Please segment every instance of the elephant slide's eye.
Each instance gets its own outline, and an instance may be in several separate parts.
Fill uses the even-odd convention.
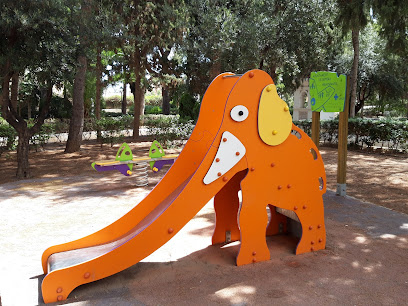
[[[241,122],[245,120],[248,117],[249,113],[248,109],[244,106],[242,105],[238,105],[233,108],[232,109],[230,113],[231,117],[234,121]]]

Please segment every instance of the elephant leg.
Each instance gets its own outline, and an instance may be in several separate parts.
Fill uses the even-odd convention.
[[[245,177],[247,170],[236,173],[230,181],[218,192],[214,198],[214,207],[216,215],[216,226],[212,238],[212,244],[228,242],[240,240],[240,232],[237,219],[239,207],[239,202],[238,193],[240,189],[240,182]]]
[[[299,254],[325,249],[326,239],[326,233],[324,219],[324,209],[322,196],[320,194],[310,198],[297,208],[295,212],[298,217],[302,227],[302,235],[296,249],[296,254]]]
[[[270,236],[275,235],[281,233],[286,233],[287,231],[287,217],[283,215],[276,212],[276,207],[270,204],[268,205],[270,212],[270,218],[266,231],[266,236]]]
[[[239,213],[239,223],[241,234],[241,246],[236,261],[238,266],[255,262],[265,261],[270,259],[270,254],[266,242],[266,230],[268,219],[266,208],[267,202],[259,192],[259,179],[256,181],[254,174],[249,177],[248,176],[241,182],[242,196],[242,202]]]

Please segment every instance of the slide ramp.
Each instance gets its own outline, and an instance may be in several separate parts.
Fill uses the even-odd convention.
[[[195,128],[179,157],[164,177],[149,194],[146,198],[120,219],[99,231],[86,237],[70,242],[48,248],[43,254],[42,259],[43,270],[46,275],[42,284],[42,295],[45,303],[65,300],[73,289],[80,285],[104,278],[119,272],[135,264],[149,255],[168,241],[223,187],[221,183],[208,186],[204,185],[202,180],[211,164],[200,167],[205,156],[209,154],[215,156],[217,149],[211,146],[223,119],[225,102],[238,78],[225,78],[228,73],[217,77],[208,88],[203,100],[199,118]]]
[[[119,272],[135,264],[154,252],[168,241],[188,223],[213,196],[216,215],[216,225],[213,237],[213,243],[236,240],[241,242],[235,264],[240,265],[269,260],[270,254],[264,235],[273,235],[285,230],[286,215],[278,212],[294,212],[301,226],[302,234],[295,251],[299,254],[325,249],[326,236],[322,195],[325,191],[326,181],[323,162],[316,146],[306,134],[293,125],[288,105],[280,98],[270,76],[262,70],[252,70],[242,75],[223,74],[217,77],[208,88],[202,102],[199,119],[191,136],[177,160],[164,177],[148,195],[127,214],[102,230],[78,240],[49,248],[43,254],[42,263],[46,275],[41,286],[45,303],[66,299],[72,290],[80,285],[101,279]],[[242,202],[238,201],[237,191],[242,190]],[[266,206],[272,211],[270,221],[266,212]]]

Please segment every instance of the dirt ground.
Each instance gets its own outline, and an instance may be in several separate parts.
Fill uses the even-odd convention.
[[[408,216],[379,206],[379,204],[407,214],[408,206],[407,158],[378,155],[350,151],[349,156],[349,186],[348,193],[359,199],[377,204],[373,205],[348,197],[339,197],[329,190],[324,196],[327,245],[325,250],[301,255],[293,255],[298,240],[293,236],[279,235],[266,238],[272,260],[242,267],[235,267],[235,257],[239,249],[239,242],[211,246],[211,237],[215,224],[214,210],[211,201],[170,241],[136,265],[105,279],[78,287],[61,305],[205,305],[408,305]],[[40,288],[43,277],[40,260],[43,251],[50,246],[80,238],[101,229],[119,218],[135,206],[154,186],[166,171],[149,172],[149,186],[141,188],[135,187],[132,179],[115,172],[98,173],[90,167],[92,161],[114,158],[119,145],[112,147],[86,143],[78,153],[63,154],[64,145],[55,144],[47,146],[45,151],[31,154],[32,180],[18,181],[14,178],[15,166],[15,153],[0,158],[2,165],[0,186],[0,306],[43,305]],[[337,156],[335,149],[323,148],[321,152],[325,162],[329,189],[335,189]],[[151,143],[145,142],[130,145],[137,156],[146,156]],[[165,150],[175,154],[178,150]]]
[[[386,207],[390,209],[408,214],[408,155],[389,155],[356,151],[348,151],[347,194],[364,201]],[[89,142],[82,145],[80,153],[64,154],[64,144],[48,144],[43,151],[30,153],[31,175],[35,178],[42,178],[65,177],[81,175],[91,175],[94,171],[90,166],[93,161],[114,159],[117,150],[119,145],[110,146],[106,144],[102,147],[94,142]],[[320,151],[324,160],[327,178],[327,188],[336,191],[337,160],[337,148],[322,147]],[[0,179],[0,184],[16,181],[15,175],[16,163],[16,156],[14,152],[0,156],[0,163],[2,167]],[[151,142],[131,143],[132,152],[137,156],[147,156]],[[157,182],[161,174],[155,174],[149,173],[149,177],[153,178],[152,183]],[[119,174],[109,171],[105,176],[113,178]],[[167,153],[177,153],[181,150],[166,150]]]

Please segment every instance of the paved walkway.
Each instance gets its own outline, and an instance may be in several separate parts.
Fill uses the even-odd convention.
[[[183,229],[175,238],[140,263],[120,273],[100,281],[79,287],[71,293],[68,300],[60,303],[74,305],[301,305],[408,305],[408,216],[348,197],[337,197],[329,190],[325,196],[327,238],[327,250],[297,256],[293,254],[297,239],[286,236],[277,236],[267,239],[271,254],[271,261],[239,267],[234,266],[234,259],[240,244],[234,243],[224,246],[211,246],[211,236],[214,225],[214,213],[211,201]],[[97,173],[91,176],[40,179],[0,185],[0,293],[2,306],[42,304],[40,285],[43,278],[40,259],[42,253],[48,246],[78,238],[102,228],[124,214],[145,196],[155,183],[144,189],[133,187],[131,179],[123,176],[104,176]]]

